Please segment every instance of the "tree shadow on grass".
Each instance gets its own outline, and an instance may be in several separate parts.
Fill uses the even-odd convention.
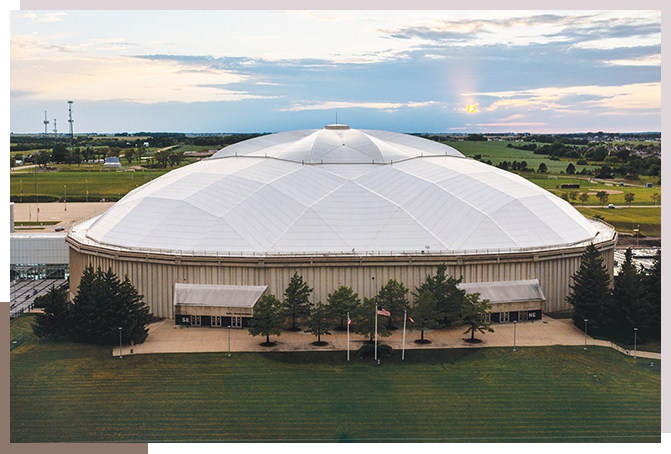
[[[402,354],[400,349],[393,350],[391,354],[391,358],[384,359],[384,364],[435,364],[444,363],[453,364],[458,361],[479,351],[479,348],[450,348],[446,349],[432,348],[425,349],[406,349],[405,354],[405,360],[401,360]],[[300,364],[348,364],[346,351],[313,351],[287,352],[268,351],[258,353],[269,360],[283,363]],[[356,354],[356,350],[350,350],[350,363],[370,362],[370,358],[359,358]]]

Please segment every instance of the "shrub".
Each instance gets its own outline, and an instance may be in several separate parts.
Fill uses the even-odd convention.
[[[361,358],[374,357],[375,348],[375,344],[363,344],[357,352],[357,356]],[[392,347],[388,345],[384,344],[378,344],[377,348],[378,354],[378,358],[390,358],[392,355]]]

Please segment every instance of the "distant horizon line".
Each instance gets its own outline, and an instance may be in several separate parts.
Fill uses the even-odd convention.
[[[521,132],[482,132],[478,131],[462,132],[440,132],[416,131],[414,132],[400,132],[404,134],[459,135],[481,134],[479,135],[566,135],[573,134],[590,135],[594,134],[613,135],[611,134],[626,135],[661,134],[661,131],[620,132],[614,131],[563,132],[531,132],[527,131]],[[276,133],[297,130],[301,129],[289,129],[278,131],[255,131],[217,132],[197,132],[191,131],[187,132],[179,131],[145,131],[129,132],[125,131],[121,132],[81,132],[75,133],[72,135],[108,135],[127,134],[130,136],[140,134],[172,134],[213,135],[254,134],[272,134]],[[10,132],[10,135],[37,135],[44,136],[45,132]],[[46,135],[70,136],[69,132],[57,133],[50,132]],[[320,129],[318,128],[301,128],[304,129]],[[360,128],[363,129],[372,129],[370,128]]]

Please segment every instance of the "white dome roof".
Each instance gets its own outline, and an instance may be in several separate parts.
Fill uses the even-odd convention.
[[[293,131],[259,137],[224,148],[211,158],[173,171],[129,193],[89,227],[85,236],[99,243],[128,248],[147,248],[216,253],[255,254],[417,252],[429,248],[430,252],[543,247],[567,245],[595,238],[598,229],[568,203],[519,176],[465,157],[452,148],[436,142],[398,133],[351,129],[342,125],[332,125],[320,130]]]

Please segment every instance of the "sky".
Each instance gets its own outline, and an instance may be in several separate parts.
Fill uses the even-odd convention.
[[[208,133],[231,132],[271,132],[319,128],[337,121],[358,129],[376,129],[400,132],[465,133],[519,133],[638,132],[661,131],[661,11],[634,10],[524,11],[387,11],[383,10],[301,11],[10,11],[10,131],[14,133],[43,133],[46,109],[49,131],[68,132],[68,102],[72,101],[74,133],[103,133],[153,131]]]

